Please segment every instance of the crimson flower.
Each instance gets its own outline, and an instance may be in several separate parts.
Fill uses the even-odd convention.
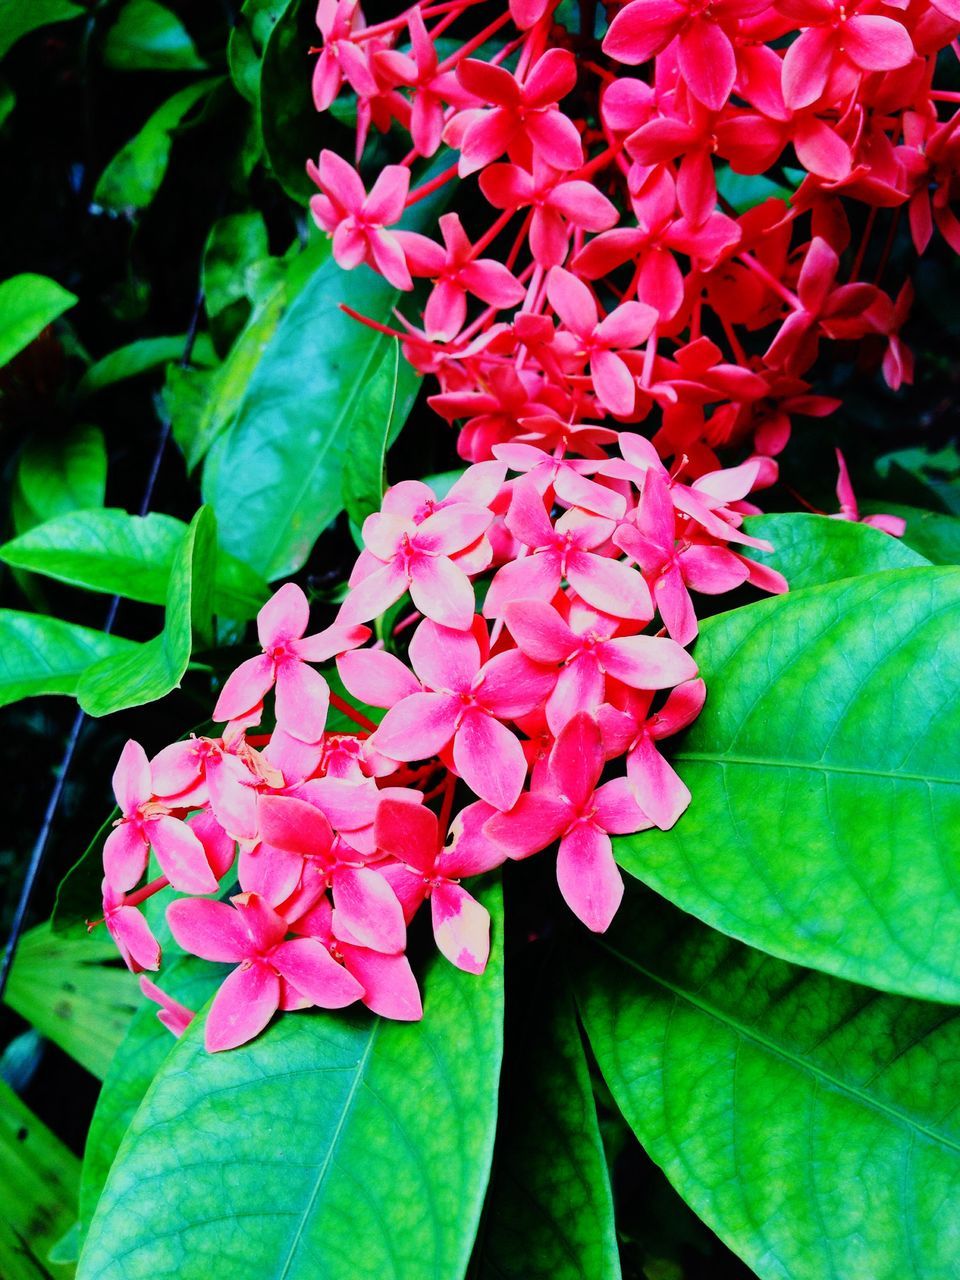
[[[338,264],[347,270],[366,262],[381,273],[396,289],[409,290],[414,287],[398,238],[386,229],[402,217],[409,186],[410,170],[402,165],[387,165],[381,171],[369,195],[355,169],[333,151],[322,150],[318,166],[308,161],[307,172],[323,193],[311,198],[310,207],[317,224],[333,236],[333,255]]]

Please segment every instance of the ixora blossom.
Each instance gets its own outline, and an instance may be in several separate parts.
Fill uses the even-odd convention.
[[[345,89],[356,97],[355,164],[327,149],[306,168],[318,189],[310,208],[342,267],[372,269],[403,293],[395,333],[415,370],[435,380],[428,403],[457,431],[464,472],[445,496],[416,480],[395,485],[362,527],[363,544],[336,619],[312,632],[307,598],[295,583],[285,583],[258,616],[260,650],[223,683],[213,712],[219,735],[169,745],[150,760],[136,742],[127,743],[113,782],[121,815],[104,848],[103,919],[131,970],[156,971],[162,950],[141,906],[159,894],[179,946],[231,969],[205,1018],[207,1047],[224,1050],[257,1035],[278,1011],[362,1003],[381,1016],[415,1021],[423,1013],[415,972],[406,954],[408,927],[428,902],[437,948],[452,965],[480,974],[498,940],[470,879],[556,847],[556,881],[573,914],[591,931],[607,929],[623,895],[613,837],[676,824],[694,798],[663,753],[663,742],[692,723],[709,695],[690,652],[705,600],[743,586],[778,593],[789,584],[748,550],[771,548],[744,529],[800,418],[827,418],[840,404],[813,385],[836,343],[856,344],[895,389],[912,378],[912,358],[902,336],[913,293],[891,268],[892,229],[904,209],[918,253],[937,231],[960,252],[958,95],[935,87],[940,53],[960,48],[960,12],[953,0],[886,5],[828,0],[634,0],[612,5],[604,37],[568,29],[556,0],[511,0],[479,30],[471,0],[417,4],[370,28],[357,0],[321,0],[313,96],[322,111]],[[793,187],[739,211],[724,197],[730,175],[764,175],[787,154],[801,167]],[[414,232],[407,211],[461,180],[468,199]],[[379,168],[362,164],[370,128],[407,141]],[[164,1024],[179,1034],[193,1014],[144,977]],[[842,456],[837,519],[861,518]],[[322,666],[334,664],[348,697],[332,692]],[[869,515],[869,523],[897,535],[898,519]],[[328,727],[331,705],[353,725]],[[146,881],[151,850],[162,874]]]

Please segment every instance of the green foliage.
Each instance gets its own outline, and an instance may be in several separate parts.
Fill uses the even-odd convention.
[[[821,1280],[826,1276],[898,1280],[948,1280],[955,1275],[960,1238],[960,1133],[953,1103],[960,1085],[960,1012],[930,1003],[897,998],[789,965],[728,939],[644,894],[633,898],[579,981],[582,1015],[602,1073],[631,1127],[686,1200],[764,1280]]]
[[[421,1024],[388,1023],[360,1010],[282,1018],[257,1040],[231,1053],[208,1055],[202,1045],[203,1019],[195,1021],[165,1060],[121,1144],[81,1256],[78,1280],[113,1280],[128,1273],[126,1260],[134,1252],[141,1272],[161,1280],[207,1280],[211,1257],[230,1276],[380,1280],[385,1276],[456,1276],[464,1272],[478,1222],[492,1153],[502,1041],[503,981],[498,885],[483,897],[495,919],[491,962],[482,979],[460,972],[435,955],[424,978],[424,1018]],[[190,1247],[203,1224],[203,1248]]]
[[[107,66],[124,71],[187,71],[203,69],[206,65],[198,53],[188,32],[178,17],[169,9],[154,0],[127,0],[114,23],[108,30],[103,49],[104,62]]]
[[[29,4],[21,0],[0,0],[0,58],[1,60],[19,39],[33,31],[46,26],[80,17],[86,12],[83,7],[68,0],[29,0]]]
[[[105,499],[107,468],[106,450],[102,430],[93,426],[77,426],[64,438],[52,440],[39,437],[27,441],[18,461],[12,504],[12,511],[16,532],[21,534],[45,522],[77,510],[101,507]]]
[[[8,1005],[94,1075],[102,1079],[127,1028],[137,999],[136,982],[126,970],[116,966],[116,947],[103,928],[93,935],[83,934],[70,938],[55,934],[48,923],[35,927],[21,939],[3,998]]]
[[[0,1274],[7,1280],[44,1280],[56,1274],[47,1266],[49,1250],[71,1225],[74,1218],[79,1170],[77,1159],[31,1111],[4,1082],[0,1081],[0,1183],[4,1188],[4,1211],[0,1218]]]
[[[152,512],[143,518],[112,509],[69,512],[37,526],[0,547],[0,560],[12,566],[51,577],[69,584],[151,604],[166,604],[173,563],[186,535],[188,527],[176,518]],[[224,617],[252,618],[266,599],[267,587],[248,566],[221,551],[217,553],[213,589],[213,609]]]
[[[540,985],[526,995],[531,1006],[522,1026],[514,1026],[504,1065],[505,1098],[501,1105],[495,1163],[479,1241],[476,1274],[479,1280],[619,1280],[621,1274],[613,1215],[613,1201],[587,1064],[569,992],[562,987],[551,995],[549,988],[557,985],[557,959],[555,955]]]
[[[960,960],[952,939],[960,924],[960,901],[951,833],[960,830],[960,765],[955,752],[943,750],[960,732],[960,570],[932,567],[885,572],[809,589],[748,606],[705,622],[694,651],[709,690],[706,708],[673,752],[673,761],[695,797],[685,817],[669,832],[650,831],[616,841],[616,856],[624,868],[702,920],[778,956],[888,990],[933,998],[960,1000]]]
[[[155,701],[179,686],[190,659],[194,633],[201,644],[208,645],[212,638],[211,626],[214,568],[216,553],[216,525],[209,508],[201,507],[188,527],[172,560],[166,596],[164,629],[160,634],[131,652],[102,660],[85,672],[77,686],[77,697],[82,708],[91,716],[103,716],[124,708]]]
[[[181,357],[186,343],[185,335],[147,338],[126,345],[111,352],[89,367],[77,387],[77,397],[89,395],[106,387],[151,371]],[[193,347],[192,360],[195,364],[211,364],[216,362],[210,343],[203,334]]]
[[[85,672],[102,661],[137,656],[140,648],[131,641],[49,616],[0,608],[0,707],[24,698],[47,694],[75,694]]]
[[[389,418],[392,393],[388,374],[376,376],[382,364],[393,367],[392,339],[344,314],[339,303],[349,295],[352,307],[365,316],[386,321],[398,295],[394,289],[365,267],[349,277],[330,259],[311,277],[284,315],[254,371],[232,424],[217,440],[216,453],[208,459],[203,481],[204,498],[216,512],[223,545],[271,581],[299,570],[320,533],[343,508],[342,475],[348,455],[351,423],[360,415],[366,420]],[[394,421],[403,423],[416,395],[417,381],[408,365],[402,364]]]
[[[25,272],[0,283],[0,367],[6,364],[28,345],[49,325],[78,301],[77,297],[54,281],[44,276]]]
[[[189,85],[175,93],[152,114],[140,130],[111,160],[98,180],[94,195],[96,202],[105,209],[117,213],[133,213],[150,205],[159,189],[167,170],[174,132],[190,110],[220,82],[217,78],[208,78]]]
[[[344,506],[353,525],[360,528],[367,516],[379,510],[385,489],[385,462],[388,445],[396,435],[395,412],[400,379],[401,361],[399,342],[394,340],[392,353],[385,353],[370,380],[368,393],[351,425],[348,453],[349,465],[343,468],[342,493]]]
[[[321,122],[314,107],[310,91],[309,66],[304,54],[315,38],[314,14],[308,5],[301,4],[296,0],[288,0],[275,8],[280,10],[265,40],[261,65],[258,95],[261,133],[265,155],[275,176],[290,197],[304,205],[315,190],[305,171],[303,158],[319,154],[324,132],[330,128],[328,121]],[[260,16],[260,30],[266,28],[266,18]]]
[[[886,570],[923,565],[929,561],[898,539],[882,531],[863,524],[804,513],[790,513],[750,517],[743,526],[753,536],[764,539],[773,545],[773,552],[761,552],[753,548],[743,548],[748,556],[783,573],[792,589],[825,584],[849,577]]]
[[[865,508],[880,510],[902,517],[907,521],[902,542],[933,563],[960,565],[960,518],[896,503],[864,503]]]

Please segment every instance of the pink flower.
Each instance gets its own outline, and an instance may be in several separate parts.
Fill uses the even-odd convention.
[[[324,194],[312,197],[310,207],[317,224],[333,236],[333,255],[338,264],[348,270],[366,262],[377,270],[398,290],[411,290],[413,285],[399,241],[387,228],[398,221],[403,213],[409,188],[410,172],[405,166],[385,165],[368,197],[359,175],[347,162],[330,150],[323,150],[318,167],[308,161],[307,172]]]
[[[139,983],[141,991],[147,998],[160,1005],[157,1015],[158,1020],[176,1037],[181,1036],[195,1016],[195,1012],[189,1009],[165,993],[155,984],[144,976],[140,976]]]
[[[311,636],[304,635],[309,622],[309,605],[301,587],[287,582],[258,613],[257,628],[263,654],[241,664],[226,681],[213,712],[215,721],[229,721],[243,716],[258,705],[272,688],[276,685],[276,715],[278,725],[296,739],[309,743],[317,742],[323,733],[329,701],[329,691],[325,679],[306,664],[326,660],[345,649],[362,643],[370,635],[367,628],[355,626],[334,626]]]
[[[788,108],[797,109],[813,104],[824,91],[832,74],[845,66],[868,72],[891,70],[905,66],[914,56],[913,46],[906,28],[892,17],[856,12],[861,6],[858,0],[835,3],[831,0],[784,0],[783,6],[793,19],[807,27],[787,50],[782,67],[783,98]]]
[[[209,893],[217,890],[218,882],[207,860],[203,844],[189,826],[171,814],[167,805],[156,799],[152,784],[150,764],[142,747],[130,739],[125,746],[113,776],[114,793],[122,814],[104,844],[103,861],[106,879],[115,895],[121,895],[137,884],[146,869],[150,847],[154,850],[164,875],[173,887],[188,893]]]
[[[414,900],[430,899],[434,935],[439,949],[451,963],[465,971],[478,974],[484,971],[489,954],[490,914],[458,883],[462,877],[480,874],[500,864],[506,855],[491,842],[446,850],[443,845],[436,815],[424,806],[397,800],[384,800],[379,807],[375,827],[377,846],[406,867],[413,882]]]
[[[161,959],[161,949],[147,922],[137,906],[127,903],[125,894],[111,887],[109,880],[105,878],[102,883],[102,895],[104,922],[126,965],[134,974],[143,970],[158,970]]]
[[[411,137],[419,154],[426,157],[432,156],[439,147],[443,130],[445,102],[466,107],[473,97],[463,89],[454,71],[440,71],[436,48],[427,30],[419,7],[408,9],[407,21],[412,47],[412,56],[395,50],[378,50],[374,56],[377,65],[390,73],[396,81],[414,90],[409,126]]]
[[[317,24],[323,38],[323,46],[313,72],[312,89],[314,103],[317,111],[325,111],[336,97],[345,78],[358,95],[371,95],[377,93],[377,85],[368,65],[365,53],[352,39],[353,34],[365,27],[358,0],[319,0],[317,11]]]
[[[236,965],[216,994],[206,1019],[205,1043],[209,1052],[234,1048],[252,1039],[264,1029],[278,1008],[305,1001],[324,1008],[341,1008],[362,997],[363,987],[344,967],[337,963],[319,940],[303,937],[287,940],[288,923],[257,894],[243,893],[232,898],[233,908],[225,903],[195,898],[178,899],[167,906],[167,919],[175,939],[186,951],[208,960]]]
[[[861,517],[858,504],[844,456],[840,450],[835,449],[839,472],[836,492],[840,505],[840,511],[831,518],[863,523],[877,528],[895,537],[901,537],[906,529],[906,520],[901,517],[885,514],[878,514]]]
[[[511,812],[497,814],[487,822],[484,832],[513,858],[527,857],[560,838],[557,873],[561,893],[575,915],[591,930],[602,933],[609,927],[623,896],[623,882],[613,857],[610,834],[629,834],[652,826],[639,806],[625,777],[597,786],[604,764],[604,752],[598,722],[586,712],[580,712],[567,723],[555,741],[540,789],[523,794]]]
[[[515,651],[503,653],[482,664],[479,644],[471,633],[451,630],[428,620],[421,623],[410,644],[410,661],[423,687],[392,706],[372,739],[379,751],[399,761],[429,759],[453,742],[453,762],[459,774],[478,796],[498,809],[511,809],[522,789],[527,769],[520,742],[501,721],[529,713],[544,698],[553,686],[553,676]]]

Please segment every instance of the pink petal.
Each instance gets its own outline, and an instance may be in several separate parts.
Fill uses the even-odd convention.
[[[327,661],[332,657],[342,654],[363,644],[371,634],[369,628],[359,625],[345,626],[335,622],[321,632],[289,642],[289,648],[300,660],[318,663]]]
[[[261,796],[259,807],[260,828],[262,839],[268,844],[297,854],[324,857],[329,853],[334,838],[328,819],[318,807],[292,796],[268,795]]]
[[[558,736],[550,754],[549,771],[552,782],[558,794],[578,811],[584,807],[594,790],[604,765],[604,755],[600,730],[596,720],[586,712],[580,712],[569,721]]]
[[[402,952],[406,942],[406,928],[402,909],[395,893],[386,880],[371,868],[340,867],[335,870],[332,883],[334,900],[332,926],[338,938],[345,942],[390,954]]]
[[[561,663],[578,648],[579,642],[569,626],[550,603],[536,599],[521,599],[508,602],[503,611],[503,617],[511,634],[522,651],[537,662],[548,663]]]
[[[456,769],[478,797],[502,812],[511,809],[521,793],[527,773],[527,764],[520,742],[503,724],[479,710],[469,709],[465,715],[454,739],[453,757]]]
[[[580,135],[573,121],[557,108],[528,115],[526,119],[526,132],[538,156],[550,166],[563,171],[577,170],[583,163],[583,151]]]
[[[846,54],[857,66],[868,71],[890,70],[906,66],[914,56],[914,48],[908,32],[901,23],[889,17],[867,14],[852,14],[843,26],[843,47]]]
[[[480,974],[485,970],[490,948],[490,919],[487,910],[459,885],[449,881],[443,881],[434,888],[431,898],[431,912],[434,934],[439,950],[455,966],[467,972]]]
[[[450,842],[441,852],[438,864],[439,871],[449,878],[479,875],[502,864],[506,856],[506,852],[484,833],[485,824],[498,812],[484,801],[476,801],[465,808],[455,817],[450,827]]]
[[[549,546],[554,538],[554,531],[544,504],[543,497],[532,479],[526,478],[517,481],[514,487],[506,522],[508,528],[520,542],[533,549]]]
[[[608,350],[596,350],[590,360],[590,369],[597,398],[611,413],[624,417],[633,412],[636,398],[636,383],[625,363],[619,356]]]
[[[747,570],[742,561],[733,553],[723,547],[696,544],[689,547],[681,556],[682,571],[687,584],[694,590],[707,594],[720,594],[734,589],[747,579]]]
[[[184,822],[170,816],[162,816],[144,824],[144,830],[156,855],[164,874],[174,888],[182,892],[203,894],[215,892],[218,887],[218,882],[207,861],[203,846],[197,836]]]
[[[199,780],[204,766],[196,738],[173,743],[157,753],[150,764],[155,794],[160,797],[173,797],[195,786]]]
[[[319,170],[319,177],[323,190],[333,198],[348,212],[355,215],[360,213],[366,196],[362,181],[354,168],[334,152],[326,149],[320,153]]]
[[[142,913],[135,906],[119,906],[106,914],[105,923],[128,968],[135,972],[160,969],[161,949]]]
[[[573,54],[567,49],[552,48],[547,50],[537,61],[526,76],[523,87],[524,104],[529,108],[543,107],[568,95],[577,83],[577,64]]]
[[[457,720],[461,705],[459,698],[440,693],[419,693],[406,698],[388,711],[371,741],[375,748],[391,759],[407,761],[431,759],[448,743],[455,733]]]
[[[337,668],[347,690],[358,700],[377,707],[390,707],[404,698],[420,691],[420,685],[410,670],[396,657],[381,650],[363,649],[341,655],[337,660]]]
[[[408,960],[405,955],[384,955],[369,949],[344,945],[343,949],[345,962],[364,987],[363,1003],[375,1013],[391,1019],[405,1021],[418,1021],[424,1016],[418,987]]]
[[[673,37],[677,28],[688,13],[687,7],[676,0],[633,0],[616,15],[603,41],[602,50],[610,57],[627,65],[639,65],[664,49]]]
[[[624,563],[585,552],[575,551],[568,558],[567,577],[574,590],[594,608],[618,618],[626,618],[646,622],[652,618],[654,610],[649,591],[640,573]]]
[[[520,796],[515,806],[507,813],[497,813],[487,821],[483,829],[485,834],[513,859],[522,859],[547,847],[562,833],[573,817],[573,812],[568,801],[536,792],[526,792]]]
[[[110,885],[116,892],[123,893],[133,888],[143,876],[148,860],[148,843],[135,822],[121,821],[108,835],[103,847],[103,865],[106,878]]]
[[[296,583],[288,582],[281,587],[261,609],[257,617],[257,630],[261,646],[265,651],[303,636],[309,623],[309,604],[303,591]]]
[[[236,842],[226,832],[211,812],[205,811],[193,815],[188,820],[188,825],[202,844],[207,861],[217,879],[222,879],[232,867],[236,853]]]
[[[275,907],[282,903],[293,894],[299,883],[304,867],[302,855],[261,842],[251,849],[242,849],[239,857],[238,876],[243,892],[255,893]]]
[[[602,646],[602,661],[606,671],[616,679],[635,688],[651,690],[667,688],[692,678],[697,674],[697,665],[691,656],[674,640],[647,636],[620,637],[606,642]]]
[[[547,276],[547,296],[551,306],[569,331],[586,339],[591,336],[598,323],[597,305],[591,290],[574,274],[559,267],[553,267]]]
[[[561,839],[557,865],[557,879],[563,897],[574,913],[593,932],[604,932],[609,926],[621,902],[624,890],[622,878],[614,860],[609,836],[591,824],[579,823]]]
[[[375,822],[375,838],[377,848],[427,875],[432,874],[439,850],[439,832],[437,816],[422,804],[386,799],[379,804]]]
[[[402,165],[387,165],[382,168],[364,205],[364,217],[371,223],[382,225],[390,225],[399,220],[402,215],[410,184],[410,169]]]
[[[698,17],[689,22],[679,36],[679,65],[682,76],[693,95],[711,110],[718,111],[724,107],[733,89],[736,77],[736,58],[730,39],[717,23],[706,17]]]
[[[254,949],[259,954],[265,954],[269,952],[281,942],[287,931],[287,923],[264,898],[254,892],[243,892],[231,898]]]
[[[689,643],[698,635],[698,625],[695,611],[680,570],[676,563],[671,563],[655,581],[653,589],[654,600],[669,634],[681,646]]]
[[[625,777],[620,777],[603,784],[593,794],[596,807],[594,823],[609,834],[632,834],[649,828],[653,825],[649,817],[640,806],[629,780]]]
[[[657,826],[664,830],[671,828],[688,806],[691,798],[689,790],[666,760],[661,756],[654,743],[648,736],[643,735],[627,757],[627,768],[628,778],[640,807]]]
[[[363,988],[360,982],[333,958],[325,946],[317,939],[304,937],[283,942],[271,955],[271,963],[287,981],[314,1004],[322,1008],[343,1008],[363,996]]]
[[[212,716],[216,722],[225,722],[239,717],[260,703],[274,684],[274,665],[272,660],[264,654],[245,661],[229,676],[221,691]]]
[[[207,765],[207,775],[211,806],[217,822],[221,828],[237,839],[253,839],[258,833],[256,781],[243,763],[235,756],[226,755],[218,759],[211,757]]]
[[[409,646],[410,662],[424,686],[433,691],[458,692],[467,691],[480,668],[480,648],[471,631],[452,629],[427,619],[416,630]]]
[[[338,615],[337,623],[348,624],[365,622],[380,615],[404,594],[408,586],[407,574],[398,559],[372,572],[351,589]]]
[[[197,898],[184,898],[172,901],[166,908],[167,922],[176,941],[185,950],[203,959],[218,962],[237,963],[253,954],[253,946],[238,912],[225,903]]]
[[[605,678],[595,652],[585,652],[572,661],[559,675],[555,688],[546,705],[547,723],[552,733],[558,734],[579,710],[596,713],[603,701],[605,690]]]
[[[135,813],[140,803],[150,799],[152,794],[151,768],[143,747],[132,739],[125,744],[114,772],[112,781],[114,794],[121,811],[125,816]]]
[[[319,741],[323,734],[329,705],[329,688],[323,676],[311,667],[295,658],[281,662],[277,670],[276,693],[276,709],[277,723],[287,732],[302,741],[312,743]]]
[[[267,1025],[280,1004],[280,980],[270,968],[262,963],[237,968],[227,977],[217,993],[207,1015],[205,1030],[205,1046],[210,1053],[237,1047],[258,1035]]]
[[[469,628],[473,620],[475,608],[474,591],[469,579],[457,565],[443,556],[432,557],[422,556],[411,563],[410,595],[416,608],[428,618],[445,626],[464,631]]]
[[[819,98],[825,88],[834,58],[835,34],[830,28],[812,28],[803,32],[787,49],[782,66],[782,91],[786,106],[792,110],[799,110],[812,104]]]
[[[530,713],[543,704],[554,688],[557,678],[556,666],[547,667],[532,661],[517,649],[497,654],[485,664],[475,690],[475,696],[478,704],[500,720],[517,719]]]
[[[499,617],[508,603],[518,599],[541,599],[548,602],[554,596],[561,582],[560,558],[556,552],[550,551],[509,561],[498,570],[492,581],[483,606],[483,617]]]

